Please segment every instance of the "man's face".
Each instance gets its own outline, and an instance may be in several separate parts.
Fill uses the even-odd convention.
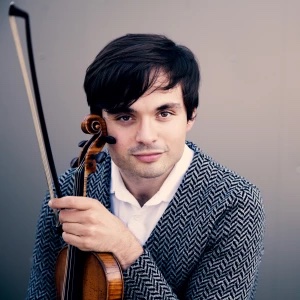
[[[181,157],[183,152],[187,131],[192,128],[194,121],[187,121],[187,116],[182,95],[181,87],[178,85],[174,89],[166,91],[158,90],[151,93],[147,93],[130,106],[127,110],[115,113],[102,112],[107,125],[108,134],[116,138],[117,143],[113,145],[107,145],[113,161],[119,167],[122,177],[129,181],[132,178],[155,178],[163,180],[167,177],[173,167]]]

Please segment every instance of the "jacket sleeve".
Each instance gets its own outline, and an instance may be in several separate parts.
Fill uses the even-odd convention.
[[[48,192],[43,201],[41,210],[37,225],[35,242],[32,259],[32,265],[26,299],[56,299],[55,274],[55,265],[59,251],[65,246],[65,244],[55,225],[55,220],[53,211],[49,208],[48,203],[50,197]],[[71,195],[73,190],[72,170],[70,169],[59,178],[59,182],[61,186],[62,195]]]
[[[254,299],[259,266],[263,252],[264,218],[264,212],[259,191],[254,187],[250,186],[238,194],[235,198],[233,202],[228,205],[215,223],[207,248],[203,254],[199,259],[199,262],[191,274],[187,282],[183,291],[180,291],[180,295],[175,295],[172,290],[151,258],[151,254],[146,251],[131,267],[127,269],[124,275],[126,299],[187,299],[191,300],[202,299],[224,299],[228,300],[232,299],[236,300],[241,299]]]
[[[44,199],[36,231],[36,237],[32,260],[32,265],[28,289],[26,299],[56,299],[55,276],[55,264],[58,254],[64,243],[56,229],[54,215],[51,209],[48,207],[49,195],[47,195]]]
[[[160,271],[157,267],[149,252],[145,249],[143,254],[137,259],[135,263],[128,268],[123,274],[124,278],[125,292],[124,299],[166,299],[179,299],[168,284],[164,278]]]

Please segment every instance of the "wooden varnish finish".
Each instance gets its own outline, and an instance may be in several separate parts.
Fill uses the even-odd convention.
[[[122,272],[120,277],[121,266],[119,265],[118,261],[112,253],[104,252],[99,253],[93,252],[85,252],[85,255],[82,278],[82,300],[119,300],[123,299],[123,281]],[[57,259],[55,277],[56,277],[57,299],[62,300],[64,280],[68,247],[66,247],[61,250]]]

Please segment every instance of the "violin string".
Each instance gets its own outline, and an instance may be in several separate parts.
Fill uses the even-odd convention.
[[[64,275],[63,286],[61,294],[61,300],[64,300],[65,299],[64,295],[66,294],[65,292],[66,288],[67,274],[66,270],[68,270],[69,254],[69,245],[68,248],[66,259],[65,270]]]
[[[64,282],[62,294],[62,300],[67,300],[69,299],[65,299],[65,295],[71,299],[73,298],[74,289],[71,289],[71,284],[74,280],[75,274],[76,256],[74,252],[76,251],[75,247],[68,245],[67,258],[66,257],[67,262],[65,268]],[[75,176],[74,188],[74,192],[73,194],[77,195],[78,193],[78,189],[80,182],[80,176],[76,176],[77,175],[81,173],[84,167],[84,160],[82,160],[76,170]],[[83,157],[86,157],[86,153],[85,156]]]
[[[72,284],[74,281],[77,261],[76,256],[77,258],[76,251],[80,250],[75,247],[68,244],[67,257],[67,262],[65,266],[64,282],[61,299],[64,300],[72,300],[75,290]],[[87,196],[86,194],[87,176],[85,176],[85,164],[86,158],[88,154],[86,151],[85,153],[79,164],[79,165],[76,169],[75,173],[74,184],[73,195],[79,195],[80,193],[79,188],[80,186],[81,172],[84,171],[83,191],[83,196]]]
[[[42,134],[41,126],[39,121],[36,104],[34,100],[33,94],[30,83],[29,77],[26,66],[19,34],[16,22],[16,18],[13,16],[9,16],[10,25],[11,27],[12,33],[16,47],[17,53],[26,90],[29,101],[31,111],[34,125],[38,142],[44,168],[48,187],[50,196],[51,199],[55,197],[53,187],[53,179],[50,171],[50,167],[47,158],[45,146]],[[54,215],[55,213],[56,223],[58,220],[58,209],[53,209]]]

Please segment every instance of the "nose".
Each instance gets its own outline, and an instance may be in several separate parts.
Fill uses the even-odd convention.
[[[154,122],[148,119],[145,119],[140,121],[136,135],[136,141],[140,143],[146,144],[150,144],[156,141],[158,136],[158,132],[155,126]]]

